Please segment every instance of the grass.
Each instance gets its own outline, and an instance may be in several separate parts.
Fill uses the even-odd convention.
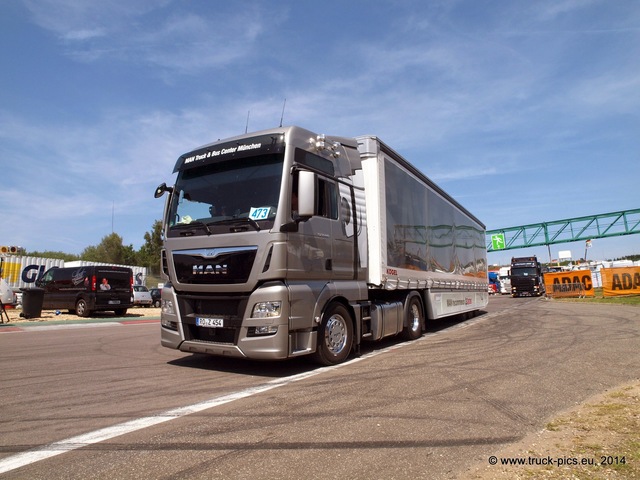
[[[558,457],[585,459],[596,464],[573,466],[562,468],[529,469],[530,478],[558,479],[563,478],[590,479],[606,479],[613,478],[636,479],[640,478],[640,442],[637,437],[640,430],[640,384],[629,386],[605,396],[603,400],[596,403],[588,404],[581,409],[551,422],[547,426],[547,430],[562,438],[555,444],[554,455]]]
[[[570,302],[593,303],[615,305],[640,305],[640,295],[630,295],[614,297],[603,297],[603,288],[594,288],[595,297],[573,298],[556,298],[553,300],[559,301]]]
[[[603,396],[549,422],[543,432],[535,438],[534,443],[516,446],[519,451],[516,456],[541,459],[546,458],[553,458],[555,463],[551,465],[515,466],[500,466],[485,468],[482,473],[471,478],[484,480],[527,479],[548,479],[552,480],[569,479],[640,479],[640,440],[638,434],[640,430],[640,383],[636,382]],[[515,451],[511,451],[505,455],[513,455]],[[557,461],[562,458],[562,465]]]

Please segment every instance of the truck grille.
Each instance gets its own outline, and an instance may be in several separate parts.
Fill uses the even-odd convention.
[[[213,285],[247,283],[256,255],[257,247],[235,247],[232,248],[202,249],[175,251],[172,256],[178,282],[182,284]]]
[[[185,340],[215,343],[237,344],[240,329],[243,317],[249,297],[248,295],[227,295],[213,296],[209,294],[203,295],[192,294],[186,295],[178,295],[178,306],[180,310],[185,334]],[[196,325],[196,317],[211,317],[224,319],[224,327],[216,328],[200,327]]]

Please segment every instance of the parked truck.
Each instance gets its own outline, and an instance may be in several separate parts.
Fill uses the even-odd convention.
[[[362,342],[400,334],[408,340],[420,337],[427,321],[457,314],[472,316],[489,302],[484,224],[376,136],[349,138],[319,135],[298,127],[285,127],[238,136],[200,147],[181,156],[173,168],[177,177],[173,186],[159,185],[155,197],[168,193],[164,210],[162,268],[165,281],[161,299],[161,344],[185,352],[275,360],[311,354],[321,365],[344,362],[352,352],[358,352]]]
[[[542,267],[536,256],[528,257],[512,257],[510,278],[511,284],[511,292],[513,297],[525,296],[539,296],[545,294],[545,288],[543,278]]]

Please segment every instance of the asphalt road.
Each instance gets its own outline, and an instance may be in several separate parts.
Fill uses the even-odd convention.
[[[404,343],[393,341],[369,345],[358,360],[336,368],[320,369],[302,360],[274,363],[262,363],[183,354],[159,346],[159,324],[105,324],[59,328],[37,327],[0,334],[0,478],[223,479],[340,478],[358,479],[459,478],[505,446],[543,428],[548,419],[592,395],[640,377],[640,309],[634,307],[590,305],[494,296],[485,314],[466,322],[437,322],[419,341]]]

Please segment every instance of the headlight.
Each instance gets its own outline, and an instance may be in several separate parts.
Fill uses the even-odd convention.
[[[251,316],[253,318],[272,318],[279,317],[281,313],[281,301],[271,301],[269,302],[260,302],[254,305],[253,310]]]
[[[175,315],[176,313],[173,302],[172,300],[168,300],[162,299],[161,302],[161,312],[167,314]]]

